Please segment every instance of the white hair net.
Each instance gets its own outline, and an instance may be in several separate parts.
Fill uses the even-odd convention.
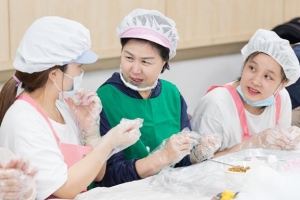
[[[91,44],[90,34],[89,30],[79,23],[74,21],[55,16],[46,16],[48,17],[43,17],[37,20],[28,28],[21,41],[17,50],[13,64],[16,69],[22,72],[31,73],[43,71],[48,69],[56,65],[64,65],[73,62],[87,64],[97,61],[98,57],[95,53],[90,50]]]
[[[156,10],[139,9],[135,9],[130,13],[126,16],[116,29],[118,37],[123,38],[138,38],[148,40],[161,45],[165,47],[169,48],[170,52],[169,55],[169,59],[173,58],[176,54],[177,42],[179,38],[177,31],[175,27],[175,22],[171,19],[163,15],[163,14]]]
[[[245,61],[248,57],[248,56],[255,52],[262,52],[270,56],[278,62],[281,66],[286,76],[289,81],[287,86],[295,83],[298,79],[300,75],[300,71],[299,62],[295,54],[288,41],[279,37],[275,32],[267,30],[262,29],[258,29],[247,44],[242,48],[241,52]]]

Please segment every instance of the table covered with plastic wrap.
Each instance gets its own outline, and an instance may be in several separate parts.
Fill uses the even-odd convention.
[[[234,161],[251,161],[264,163],[264,167],[255,170],[255,172],[249,173],[247,171],[245,180],[242,184],[236,185],[230,181],[224,172],[224,165],[219,163],[213,162],[209,160],[188,167],[176,168],[168,167],[162,170],[156,175],[149,177],[145,179],[121,184],[110,188],[100,187],[78,195],[75,199],[78,200],[97,199],[114,200],[154,200],[169,200],[194,200],[198,199],[205,200],[210,200],[227,189],[239,194],[234,199],[257,199],[269,200],[283,199],[287,200],[292,199],[300,199],[300,192],[296,191],[300,189],[300,151],[286,151],[259,149],[247,149],[233,153],[214,159],[215,160],[230,163]],[[271,165],[267,164],[271,154],[277,158],[277,162]]]

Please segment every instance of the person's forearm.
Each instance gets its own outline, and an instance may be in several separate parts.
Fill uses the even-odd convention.
[[[228,149],[221,151],[215,153],[214,156],[215,157],[219,157],[225,155],[229,153],[235,152],[243,149],[251,148],[255,148],[259,147],[259,140],[258,136],[254,135],[256,136],[253,136],[247,140],[244,141]]]
[[[89,130],[94,130],[90,132],[84,132],[83,136],[85,145],[88,146],[92,147],[93,149],[97,147],[101,141],[101,139],[99,131],[99,127],[97,124],[97,127],[93,126],[95,127]],[[99,172],[94,180],[94,181],[98,181],[97,182],[102,180],[104,176],[106,168],[106,162],[105,162],[99,171]]]
[[[238,144],[228,149],[222,150],[224,151],[219,151],[214,154],[214,158],[219,157],[225,155],[229,153],[235,152],[239,149],[240,145],[241,144]]]
[[[109,140],[104,137],[101,140],[99,145],[91,152],[80,161],[68,169],[67,180],[53,195],[59,198],[73,198],[85,189],[97,176],[100,170],[106,162],[113,149]]]
[[[162,151],[158,151],[142,159],[136,161],[135,165],[137,173],[138,173],[141,178],[145,178],[155,174],[161,170],[161,169],[170,164],[171,164],[170,161],[168,161],[167,157],[163,155]]]
[[[98,182],[102,180],[105,174],[106,168],[106,162],[105,162],[100,170],[98,174],[94,180],[94,181]]]

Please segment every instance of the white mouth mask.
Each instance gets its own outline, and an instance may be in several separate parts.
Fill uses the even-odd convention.
[[[59,99],[60,101],[64,101],[64,99],[71,98],[74,96],[75,92],[77,92],[80,88],[82,81],[84,72],[82,71],[83,72],[79,75],[74,77],[69,76],[69,75],[64,73],[64,75],[73,80],[73,84],[71,89],[67,91],[61,91],[63,90],[59,88],[55,82],[54,83],[57,88],[59,91]]]
[[[121,66],[120,68],[120,72],[119,70],[120,77],[123,83],[129,88],[135,91],[146,91],[151,90],[156,87],[156,86],[158,82],[158,77],[152,86],[149,86],[142,88],[137,87],[137,86],[130,83],[126,81],[125,80],[123,76]]]

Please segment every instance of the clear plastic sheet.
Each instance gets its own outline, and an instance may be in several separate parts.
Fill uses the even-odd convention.
[[[175,194],[171,192],[162,190],[158,190],[156,187],[152,187],[150,184],[151,177],[145,179],[137,181],[130,182],[112,187],[108,188],[102,187],[95,188],[87,192],[78,195],[74,200],[104,200],[102,199],[109,200],[193,200],[198,199],[193,194],[181,193],[177,193]],[[208,197],[206,198],[201,198],[201,200],[212,200]]]
[[[184,193],[188,194],[191,193],[199,197],[205,197],[209,196],[212,197],[225,190],[231,190],[235,192],[241,191],[243,186],[241,185],[235,185],[230,182],[223,171],[224,165],[207,160],[201,163],[189,167],[172,169],[170,168],[166,168],[157,175],[152,178],[150,185],[160,190],[167,191],[174,193]],[[269,155],[275,155],[278,161],[274,167],[279,171],[285,170],[283,166],[288,166],[287,163],[295,163],[299,162],[299,168],[300,166],[300,152],[260,149],[246,149],[214,159],[226,163],[231,163],[235,161],[249,161],[255,159],[267,163]]]
[[[203,162],[188,167],[180,168],[166,168],[157,175],[153,177],[150,183],[151,186],[155,187],[159,190],[167,191],[173,193],[183,193],[187,194],[191,193],[195,196],[202,197],[209,196],[211,197],[226,189],[228,189],[226,179],[221,168],[224,165],[208,161]]]
[[[197,199],[206,200],[210,200],[215,196],[225,190],[231,190],[234,192],[240,192],[236,199],[243,196],[243,189],[230,183],[224,174],[223,168],[223,164],[212,162],[208,160],[188,167],[176,168],[167,167],[155,175],[142,180],[130,182],[109,188],[97,188],[77,196],[76,200],[100,199],[113,200],[139,200],[158,199],[171,200],[188,199],[192,200]],[[300,152],[292,151],[286,151],[262,149],[247,149],[233,153],[214,159],[215,160],[228,163],[236,161],[248,161],[254,158],[263,162],[267,162],[270,155],[274,155],[277,157],[276,170],[280,172],[288,170],[291,171],[294,166],[288,169],[291,163],[297,164],[299,161],[298,170],[300,167]],[[244,196],[248,192],[244,191]],[[273,183],[278,187],[277,183]],[[297,171],[294,172],[297,173],[300,175]],[[282,180],[279,177],[278,180]],[[258,199],[256,196],[254,199]]]

